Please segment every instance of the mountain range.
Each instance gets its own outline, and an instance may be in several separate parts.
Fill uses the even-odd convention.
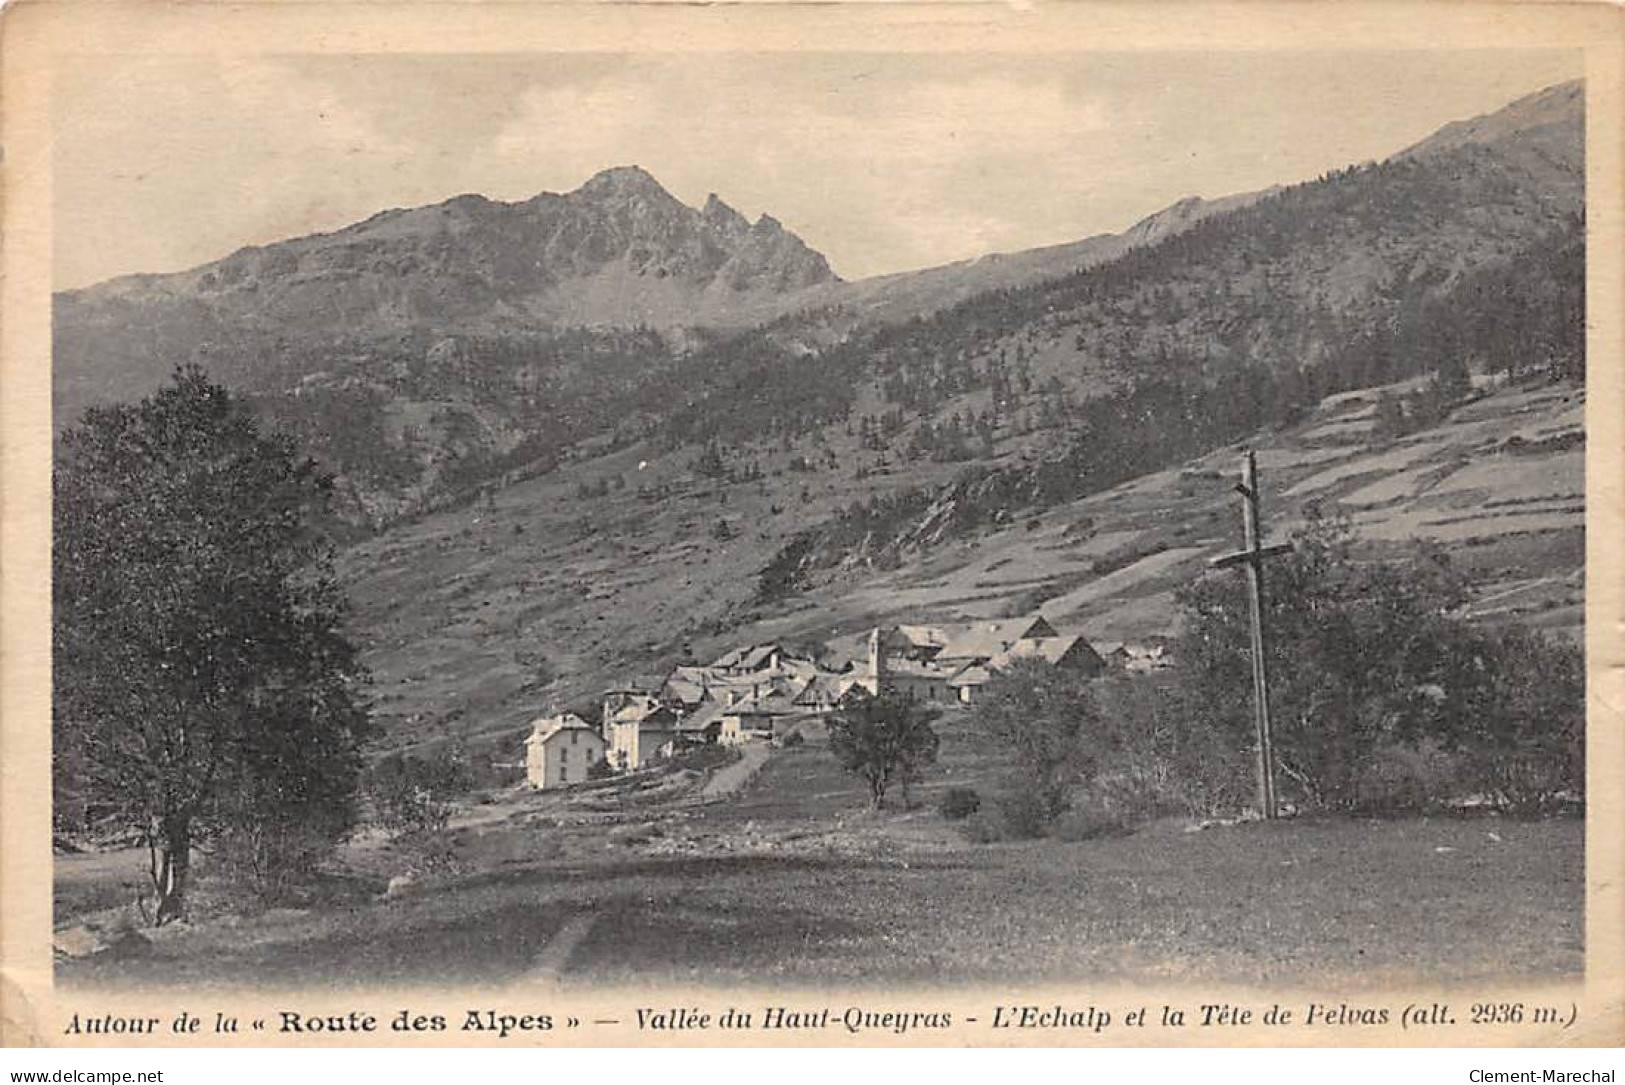
[[[145,395],[179,363],[196,362],[299,432],[342,479],[351,520],[376,527],[569,460],[653,438],[669,443],[718,438],[733,442],[842,421],[863,403],[901,436],[965,396],[986,398],[991,359],[1020,369],[1020,378],[1082,399],[1179,358],[1220,366],[1241,359],[1314,364],[1481,266],[1508,261],[1583,214],[1583,92],[1576,82],[1528,96],[1494,114],[1452,124],[1384,163],[1339,170],[1314,182],[1211,200],[1185,199],[1115,235],[845,283],[822,256],[768,214],[750,222],[713,194],[700,209],[684,205],[636,165],[604,170],[573,191],[504,204],[471,194],[419,209],[385,211],[345,229],[247,249],[181,274],[128,276],[54,298],[54,404],[59,428],[91,404]]]
[[[1118,234],[853,282],[841,281],[822,256],[768,214],[752,223],[713,193],[699,210],[682,204],[639,166],[604,169],[574,191],[505,204],[472,194],[415,209],[385,211],[345,229],[237,251],[226,258],[175,274],[129,276],[55,295],[56,407],[60,420],[73,420],[84,406],[129,398],[151,389],[180,361],[198,361],[244,389],[271,391],[321,372],[287,356],[317,353],[332,339],[376,343],[434,328],[465,336],[506,337],[603,328],[654,329],[670,350],[766,322],[799,310],[843,313],[845,327],[900,320],[942,308],[987,290],[1025,285],[1114,257],[1259,197],[1258,193],[1211,201],[1190,197]]]

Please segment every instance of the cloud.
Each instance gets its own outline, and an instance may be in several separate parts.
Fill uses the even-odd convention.
[[[1288,53],[1275,54],[561,53],[268,56],[230,62],[207,57],[64,57],[53,91],[57,284],[80,285],[123,272],[176,270],[222,256],[236,247],[340,227],[386,208],[426,204],[468,191],[508,200],[572,188],[608,165],[641,164],[684,201],[697,206],[712,190],[749,217],[771,212],[851,278],[1054,243],[1121,228],[1185,195],[1216,196],[1302,178],[1403,147],[1446,121],[1496,108],[1521,93],[1575,74],[1576,58],[1568,53]]]
[[[375,202],[401,161],[415,152],[411,144],[384,138],[365,116],[324,83],[272,60],[255,60],[223,66],[198,58],[103,63],[94,70],[67,73],[53,156],[57,249],[55,273],[59,284],[74,285],[126,270],[167,270],[192,266],[238,247],[343,224],[378,210]]]
[[[751,216],[769,210],[858,274],[960,258],[1025,241],[1016,202],[1030,196],[1032,162],[1078,165],[1087,155],[1090,137],[1111,130],[1114,117],[1104,101],[1071,93],[1060,79],[984,75],[963,79],[888,75],[877,79],[819,71],[789,73],[789,93],[783,91],[784,73],[736,62],[707,73],[673,65],[648,66],[578,84],[531,88],[488,147],[502,174],[569,188],[605,166],[636,163],[646,168],[681,198],[696,204],[713,190]]]

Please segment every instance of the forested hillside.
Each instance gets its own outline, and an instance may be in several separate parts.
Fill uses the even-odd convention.
[[[1025,454],[1007,463],[970,467],[948,486],[910,488],[850,506],[834,520],[792,537],[762,575],[762,594],[770,599],[811,581],[819,570],[845,564],[894,564],[901,554],[1092,493],[1196,456],[1256,431],[1293,425],[1326,395],[1427,375],[1445,401],[1473,370],[1519,379],[1535,374],[1554,380],[1584,380],[1584,227],[1573,217],[1511,260],[1498,261],[1438,285],[1428,276],[1415,277],[1389,295],[1390,314],[1321,347],[1318,361],[1304,364],[1281,358],[1276,366],[1244,356],[1227,361],[1159,347],[1154,363],[1122,387],[1086,399],[1071,395],[1056,381],[1037,402],[1039,427],[1060,429],[1064,439],[1042,454]],[[918,428],[905,454],[963,457],[963,451],[990,445],[1000,423],[996,412]],[[995,365],[991,381],[996,405],[1010,382]],[[1412,428],[1436,421],[1449,402],[1442,402]]]

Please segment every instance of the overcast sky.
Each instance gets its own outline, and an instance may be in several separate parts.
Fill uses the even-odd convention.
[[[711,191],[750,217],[769,212],[827,256],[839,275],[856,278],[1114,232],[1186,195],[1211,197],[1309,178],[1345,164],[1385,157],[1450,121],[1494,110],[1517,97],[1581,74],[1581,57],[1568,51],[1412,53],[777,54],[274,57],[224,67],[209,58],[108,59],[62,68],[55,85],[54,214],[55,286],[74,287],[128,272],[180,270],[255,244],[345,225],[385,208],[420,205],[470,191],[509,201],[572,188],[608,165],[641,164],[683,201],[698,206]]]

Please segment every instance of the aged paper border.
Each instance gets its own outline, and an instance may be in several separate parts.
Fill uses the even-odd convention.
[[[386,1019],[402,1006],[459,1017],[469,1008],[623,1019],[623,1025],[508,1038],[505,1046],[1023,1045],[1196,1046],[1233,1045],[1614,1045],[1625,1041],[1625,802],[1620,792],[1625,755],[1625,578],[1612,550],[1625,534],[1625,369],[1622,362],[1625,141],[1625,11],[1604,3],[1098,3],[1035,7],[1026,3],[681,5],[416,2],[199,4],[23,0],[4,11],[0,95],[4,202],[0,342],[0,800],[0,1044],[65,1044],[61,1025],[71,1011],[268,1015],[283,1007],[313,1013],[366,1009]],[[1001,1031],[958,1025],[944,1032],[797,1035],[761,1032],[641,1033],[626,1020],[638,1005],[757,1006],[786,1003],[951,1011],[956,1021],[1017,1000],[1117,1008],[1226,999],[1267,1006],[1274,1000],[1360,1001],[1336,990],[1205,990],[1169,985],[1010,989],[779,990],[641,990],[523,988],[355,992],[156,989],[118,993],[56,992],[52,982],[49,727],[51,72],[59,55],[206,53],[229,59],[265,53],[509,53],[520,50],[710,52],[734,50],[943,51],[1465,49],[1490,47],[1583,49],[1587,82],[1588,283],[1587,546],[1588,770],[1586,972],[1583,982],[1532,987],[1360,992],[1389,1005],[1500,996],[1577,1005],[1579,1020],[1570,1030],[1456,1028],[1444,1033],[1385,1028],[1350,1030],[1265,1029],[1113,1031],[1106,1039],[1064,1030]],[[479,1046],[480,1033],[390,1034],[320,1036],[316,1045]],[[102,1045],[270,1046],[298,1042],[269,1032],[235,1037],[83,1037]]]

